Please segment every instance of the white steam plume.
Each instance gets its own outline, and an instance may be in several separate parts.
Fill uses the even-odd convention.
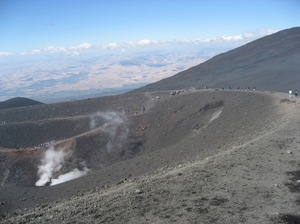
[[[45,153],[44,157],[41,161],[41,163],[38,167],[38,172],[39,180],[36,182],[35,186],[43,186],[49,184],[52,186],[58,184],[86,175],[89,171],[85,163],[80,163],[80,169],[76,168],[69,172],[60,175],[55,179],[52,177],[58,173],[64,167],[65,163],[65,159],[67,155],[63,148],[55,149],[52,145]],[[127,138],[129,131],[125,123],[126,117],[124,113],[114,112],[98,112],[90,116],[90,128],[92,129],[101,128],[104,132],[108,134],[108,138],[106,147],[108,152],[110,152],[115,148],[121,148],[124,141]]]
[[[51,146],[45,153],[45,155],[40,166],[38,168],[38,174],[40,178],[39,179],[36,183],[35,185],[38,186],[43,186],[50,182],[53,175],[53,174],[61,169],[64,162],[64,158],[65,154],[63,151],[57,151]]]
[[[126,118],[125,113],[115,112],[98,112],[90,116],[90,128],[93,129],[98,128],[102,128],[103,131],[108,134],[108,141],[106,147],[108,152],[110,152],[115,148],[120,148],[122,145],[123,141],[127,138],[129,131],[126,125],[125,124]]]
[[[209,121],[209,123],[214,120],[218,118],[221,114],[222,113],[222,109],[214,113]]]
[[[34,184],[37,186],[44,186],[48,184],[50,184],[50,186],[56,185],[70,180],[78,178],[87,174],[89,170],[86,165],[85,163],[81,163],[82,171],[77,168],[74,169],[70,172],[63,174],[59,175],[58,178],[54,179],[53,176],[54,174],[62,169],[65,163],[65,159],[66,153],[61,149],[55,150],[53,146],[51,146],[45,153],[44,157],[41,162],[41,165],[38,166],[38,172],[39,180]]]
[[[124,113],[116,112],[110,111],[112,112],[97,112],[91,115],[90,118],[90,128],[93,129],[100,127],[102,124],[103,126],[103,121],[106,122],[104,125],[109,125],[118,126],[123,123],[124,123],[125,115]]]
[[[68,181],[78,178],[87,174],[89,170],[86,166],[85,166],[83,170],[78,170],[80,169],[76,168],[70,172],[65,174],[60,175],[57,179],[52,179],[51,182],[51,186],[66,182],[67,181]]]

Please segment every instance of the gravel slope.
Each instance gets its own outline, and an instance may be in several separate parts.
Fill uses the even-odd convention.
[[[146,107],[144,112],[127,111],[129,132],[129,139],[139,139],[137,150],[127,152],[132,141],[125,142],[126,152],[120,150],[106,156],[101,167],[93,164],[93,160],[88,161],[93,168],[90,174],[81,178],[51,187],[2,186],[0,193],[1,223],[137,223],[298,223],[300,219],[299,215],[299,190],[300,122],[298,113],[300,106],[298,99],[287,99],[284,94],[251,92],[217,92],[209,90],[186,92],[171,97],[167,92],[145,93],[139,101],[131,102],[130,107],[139,108]],[[88,148],[92,138],[88,137],[72,137],[73,140]],[[6,160],[1,163],[3,169]],[[3,147],[1,155],[5,154]]]

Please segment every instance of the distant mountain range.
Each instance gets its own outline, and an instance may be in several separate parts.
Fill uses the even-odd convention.
[[[200,88],[208,87],[209,88],[239,88],[256,87],[257,89],[264,90],[287,92],[289,90],[293,90],[300,89],[300,27],[287,29],[259,39],[237,48],[218,55],[198,65],[170,77],[135,90],[133,92],[183,89],[191,87]]]
[[[33,100],[26,98],[21,97],[17,97],[1,102],[0,103],[0,109],[6,109],[20,107],[36,105],[44,104],[38,101]]]

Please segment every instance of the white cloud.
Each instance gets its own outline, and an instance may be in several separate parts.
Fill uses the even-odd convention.
[[[226,42],[237,41],[243,40],[243,37],[241,35],[237,35],[235,36],[223,36],[220,38]]]
[[[49,46],[43,49],[38,49],[30,50],[25,52],[21,52],[18,54],[23,55],[32,55],[44,53],[62,53],[64,54],[73,56],[80,55],[80,53],[79,51],[87,49],[89,49],[93,46],[89,43],[83,43],[76,46],[66,47],[59,47]]]
[[[118,48],[118,44],[116,43],[110,43],[106,45],[102,48],[107,49],[114,49]]]
[[[114,42],[98,46],[99,49],[110,50],[119,50],[123,52],[127,50],[126,49],[142,47],[149,46],[160,46],[169,45],[168,41],[164,42],[155,40],[146,39],[142,39],[142,40],[135,41],[131,41],[120,43],[118,43]]]
[[[21,52],[20,55],[33,55],[41,53],[41,50],[39,49],[33,49],[35,50],[31,50],[27,52]]]
[[[249,32],[244,32],[243,34],[239,35],[226,36],[216,37],[204,39],[199,38],[194,40],[195,43],[197,44],[220,43],[225,43],[223,44],[229,43],[241,41],[248,42],[248,41],[252,41],[254,40],[273,33],[277,32],[277,30],[269,29],[258,29],[260,30]]]
[[[87,42],[81,43],[81,44],[69,47],[59,46],[61,47],[49,46],[43,49],[35,49],[24,52],[20,52],[19,55],[23,55],[48,54],[63,54],[71,56],[81,55],[81,51],[86,51],[88,50],[96,52],[100,50],[116,50],[122,52],[126,51],[128,49],[134,49],[151,46],[152,47],[163,47],[192,45],[215,44],[213,43],[222,44],[228,44],[237,42],[243,44],[273,33],[278,30],[266,29],[260,29],[258,30],[245,32],[241,34],[235,35],[214,37],[210,38],[203,39],[203,38],[175,40],[164,41],[160,41],[148,39],[143,39],[136,41],[132,41],[120,43],[114,42],[106,44],[100,45],[93,45]],[[14,53],[6,52],[0,52],[0,56],[10,56]]]
[[[68,50],[64,47],[58,47],[48,46],[48,47],[43,49],[44,52],[55,53],[66,53],[67,51]]]
[[[152,41],[147,39],[143,39],[143,40],[138,41],[138,45],[139,45],[143,46],[148,45],[152,43]]]
[[[248,39],[253,38],[255,37],[255,33],[253,32],[245,32],[242,34],[242,38],[244,39]]]
[[[30,54],[37,54],[41,53],[41,50],[39,49],[34,49],[36,50],[32,50],[31,49]]]
[[[77,51],[73,51],[75,52],[72,52],[71,56],[76,56],[81,54]]]
[[[10,56],[15,55],[13,53],[9,52],[1,52],[0,50],[0,57],[5,56]]]
[[[89,43],[84,43],[80,44],[76,46],[72,46],[68,49],[75,50],[88,49],[92,47],[93,46]]]
[[[79,51],[87,49],[90,49],[92,46],[92,44],[88,43],[83,43],[76,46],[66,47],[56,47],[50,46],[44,49],[45,52],[56,53],[64,53],[70,55],[78,55],[80,54]]]

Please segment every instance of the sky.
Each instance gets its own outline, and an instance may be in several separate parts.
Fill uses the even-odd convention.
[[[108,57],[102,59],[102,68],[98,62],[89,63],[89,69],[83,70],[83,61],[92,56],[105,54],[112,55],[106,50],[118,50],[118,52],[128,52],[132,49],[146,51],[162,52],[162,50],[185,46],[185,54],[190,53],[194,63],[200,62],[217,53],[283,29],[299,26],[300,22],[300,0],[205,0],[46,0],[0,0],[0,100],[19,94],[39,91],[37,83],[42,81],[48,88],[55,87],[54,80],[58,81],[50,75],[54,73],[68,84],[72,79],[71,73],[86,73],[85,78],[90,77],[115,62],[114,66],[128,56],[116,58]],[[166,57],[170,58],[169,67],[162,67],[170,72],[154,79],[149,78],[144,82],[140,78],[139,83],[145,83],[158,80],[179,71],[177,67],[185,70],[186,66],[174,64],[184,61],[190,66],[187,55],[183,61],[173,49],[172,55],[166,53]],[[101,80],[113,73],[121,77],[124,66],[101,76]],[[70,71],[70,60],[77,63],[79,69]],[[132,77],[138,75],[140,67],[136,67],[130,71]],[[212,44],[218,43],[219,51],[215,48],[209,53],[203,49],[212,48]],[[41,61],[50,59],[54,60],[51,68]],[[152,57],[152,63],[166,59]],[[153,73],[149,72],[148,76],[159,73],[156,66]],[[35,73],[34,77],[25,78],[28,73]],[[37,81],[35,83],[23,81],[29,79]],[[196,52],[195,45],[203,47]],[[20,88],[18,92],[13,93],[12,89]],[[53,78],[48,81],[46,73]],[[195,60],[196,55],[199,55],[199,61]],[[95,82],[94,77],[89,82]],[[25,60],[27,64],[21,66]],[[68,74],[67,78],[61,74]],[[38,72],[42,70],[43,76]],[[34,70],[37,66],[40,70]],[[135,56],[130,55],[137,61]],[[13,84],[18,81],[18,85]],[[85,86],[85,91],[89,88]]]
[[[78,45],[82,43],[101,44],[135,41],[146,39],[153,40],[164,40],[202,38],[202,39],[223,36],[237,35],[246,32],[264,28],[278,30],[300,25],[300,0],[254,0],[250,1],[238,0],[164,0],[45,0],[0,0],[0,51],[5,52],[17,53],[23,51],[44,48],[51,46],[62,46],[66,47]]]

